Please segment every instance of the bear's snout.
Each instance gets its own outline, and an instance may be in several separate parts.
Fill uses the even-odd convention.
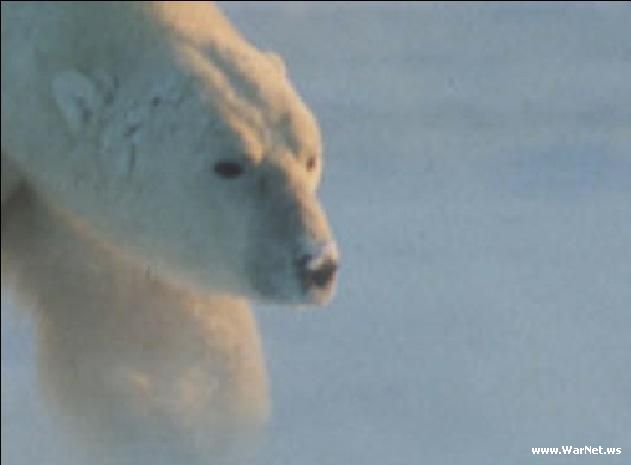
[[[337,248],[335,242],[329,241],[315,248],[311,251],[302,255],[296,262],[299,277],[305,292],[310,293],[329,292],[335,281],[336,274],[339,267],[339,260]]]

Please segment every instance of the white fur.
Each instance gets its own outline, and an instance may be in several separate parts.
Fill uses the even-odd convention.
[[[320,137],[316,122],[287,79],[282,61],[277,55],[260,52],[243,40],[214,6],[202,2],[84,3],[2,2],[2,236],[3,287],[9,283],[34,300],[39,329],[42,378],[58,405],[93,443],[105,446],[116,460],[134,463],[134,450],[142,446],[179,463],[216,463],[220,455],[230,464],[232,444],[249,437],[263,423],[268,411],[266,380],[256,326],[244,297],[284,303],[325,303],[334,286],[308,288],[296,269],[298,257],[312,256],[310,267],[338,257],[327,221],[315,194],[321,171],[321,161],[308,171],[308,159],[320,159]],[[244,171],[237,179],[224,179],[214,171],[216,162],[240,163]]]

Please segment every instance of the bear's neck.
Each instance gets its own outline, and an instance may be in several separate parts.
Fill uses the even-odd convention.
[[[82,232],[81,227],[50,211],[29,190],[22,190],[3,208],[2,231],[2,268],[11,270],[11,276],[3,276],[3,288],[5,279],[14,280],[21,295],[33,297],[40,343],[39,366],[43,382],[64,417],[68,413],[77,427],[105,445],[121,448],[124,443],[154,442],[169,451],[203,449],[215,450],[243,433],[247,436],[263,422],[268,410],[266,376],[256,324],[246,301],[233,296],[199,295],[170,285],[138,268],[127,258],[107,248]]]

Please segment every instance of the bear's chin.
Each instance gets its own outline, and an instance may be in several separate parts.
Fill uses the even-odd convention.
[[[297,289],[292,292],[288,290],[284,291],[269,288],[261,289],[256,289],[248,293],[249,299],[256,304],[267,305],[285,305],[303,308],[316,307],[322,307],[328,304],[336,294],[336,284],[335,282],[324,288],[313,288],[302,291]]]

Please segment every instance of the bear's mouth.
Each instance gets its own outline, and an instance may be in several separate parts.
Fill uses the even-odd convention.
[[[329,302],[333,296],[335,289],[337,273],[339,266],[335,260],[326,260],[316,268],[308,268],[297,262],[293,268],[293,272],[288,277],[286,273],[267,273],[263,276],[259,275],[253,281],[254,294],[250,298],[261,304],[268,304],[309,305],[322,306]]]
[[[303,245],[293,248],[281,250],[276,249],[267,254],[253,253],[247,267],[249,278],[250,297],[260,303],[321,306],[327,303],[332,297],[335,290],[339,268],[339,254],[336,243],[332,240],[327,240],[309,247]]]

